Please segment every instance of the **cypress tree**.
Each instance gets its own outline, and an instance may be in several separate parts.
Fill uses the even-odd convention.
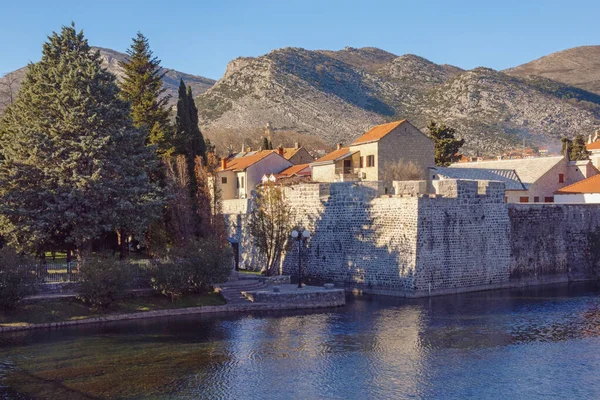
[[[181,79],[178,94],[175,141],[176,143],[176,153],[185,155],[193,164],[196,156],[201,156],[205,161],[206,157],[206,145],[202,134],[199,127],[198,111],[193,98],[191,87],[185,85]]]
[[[169,121],[169,115],[168,102],[170,97],[164,94],[166,89],[162,87],[162,79],[166,72],[161,72],[160,60],[154,56],[150,48],[148,39],[139,31],[136,37],[132,39],[131,47],[127,50],[127,60],[119,63],[124,71],[124,76],[120,85],[122,98],[131,103],[131,114],[135,127],[143,129],[147,132],[146,144],[156,144],[159,155],[168,155],[173,152],[172,137],[172,128]]]
[[[92,52],[82,32],[77,33],[73,25],[62,29],[61,34],[53,33],[44,45],[41,61],[30,66],[14,103],[7,108],[0,126],[0,153],[3,157],[0,167],[0,233],[20,250],[41,252],[54,245],[64,249],[78,249],[81,256],[90,248],[92,240],[109,231],[119,230],[122,234],[142,231],[162,206],[161,196],[156,186],[150,182],[146,169],[156,161],[153,147],[144,146],[145,133],[133,126],[128,103],[120,98],[115,76],[102,68],[100,52]]]
[[[193,195],[196,191],[196,183],[194,171],[196,157],[201,157],[202,160],[206,160],[206,144],[199,127],[198,111],[193,98],[191,87],[186,86],[182,79],[180,82],[178,93],[177,112],[176,118],[175,149],[175,154],[180,154],[185,156],[187,161],[189,175],[191,178],[191,192]]]

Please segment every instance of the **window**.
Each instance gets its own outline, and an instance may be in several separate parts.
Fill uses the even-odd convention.
[[[565,174],[561,173],[559,175],[559,183],[564,183],[564,175]]]
[[[529,197],[523,196],[519,198],[519,202],[522,203],[528,203],[529,201]]]
[[[222,177],[221,181],[223,185],[224,184],[227,184],[227,177]]]
[[[545,203],[553,203],[554,201],[553,197],[545,197],[544,200]]]
[[[244,188],[244,177],[241,177],[241,188]]]
[[[364,166],[364,157],[362,156],[360,157],[359,158],[359,168],[363,168]]]
[[[504,198],[504,202],[507,203],[508,203],[508,198],[506,195]]]
[[[534,198],[534,203],[539,203],[539,198],[540,197],[536,196]]]
[[[368,156],[367,157],[367,167],[374,167],[375,165],[375,160],[374,155],[370,155]]]

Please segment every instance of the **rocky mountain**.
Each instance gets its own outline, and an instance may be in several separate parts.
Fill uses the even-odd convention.
[[[530,143],[539,145],[557,141],[562,136],[573,136],[579,133],[588,134],[600,126],[600,95],[541,77],[518,77],[484,68],[465,71],[453,66],[436,64],[415,55],[397,56],[375,48],[346,48],[340,51],[311,51],[298,48],[284,48],[256,58],[238,58],[229,63],[225,75],[211,88],[197,98],[202,125],[211,136],[225,130],[234,130],[240,133],[263,126],[269,120],[277,130],[293,130],[319,136],[331,144],[337,142],[349,143],[372,125],[406,117],[423,130],[429,120],[443,121],[455,127],[467,141],[467,151],[494,154],[521,143],[524,137]]]
[[[533,75],[544,77],[589,91],[600,95],[600,46],[582,46],[554,53],[524,64],[504,71],[507,74],[520,77]]]
[[[176,104],[179,84],[180,79],[183,79],[186,84],[192,87],[193,93],[200,94],[215,84],[214,80],[181,72],[171,69],[164,68],[162,72],[166,73],[163,79],[163,84],[166,90],[165,93],[171,96],[170,104]],[[7,102],[10,95],[17,92],[21,82],[25,75],[28,67],[23,67],[6,75],[0,79],[0,114]],[[93,48],[100,51],[104,66],[119,78],[123,76],[123,71],[118,62],[126,60],[126,54],[118,52],[114,50],[103,48]]]

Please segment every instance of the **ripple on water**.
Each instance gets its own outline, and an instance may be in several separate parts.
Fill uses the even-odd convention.
[[[0,338],[0,392],[16,396],[21,392],[37,398],[61,398],[57,388],[69,390],[67,398],[77,392],[89,398],[153,398],[268,399],[309,398],[347,399],[354,398],[487,398],[600,398],[598,375],[600,368],[600,291],[584,288],[579,290],[510,291],[451,296],[422,300],[405,300],[364,297],[350,298],[347,307],[308,313],[293,312],[267,313],[253,316],[187,317],[46,332],[30,332]],[[38,380],[34,388],[22,375]]]

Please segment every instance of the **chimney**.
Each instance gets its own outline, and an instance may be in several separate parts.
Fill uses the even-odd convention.
[[[284,148],[280,146],[281,147],[278,147],[277,151],[279,155],[283,157],[284,153]]]
[[[295,142],[294,147],[297,149],[301,148],[300,147],[300,143],[299,142]]]
[[[227,168],[227,158],[222,158],[221,161],[221,169],[224,170]]]
[[[343,149],[342,148],[342,143],[338,143],[337,146],[337,150]]]
[[[593,141],[591,133],[588,138],[588,140],[587,144],[591,144]]]

